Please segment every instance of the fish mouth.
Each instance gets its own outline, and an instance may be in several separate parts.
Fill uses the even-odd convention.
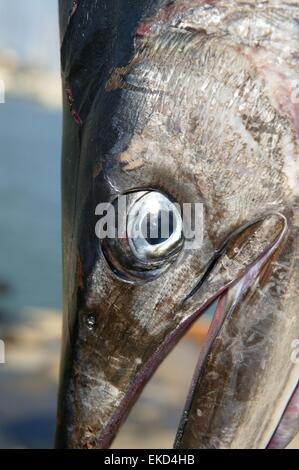
[[[229,322],[232,312],[242,304],[242,300],[248,291],[258,285],[265,283],[273,261],[283,247],[288,234],[288,225],[286,217],[279,213],[274,213],[245,225],[233,233],[223,244],[217,252],[204,274],[197,282],[195,286],[183,300],[180,308],[186,311],[185,319],[170,333],[136,375],[128,390],[100,436],[98,444],[100,448],[108,448],[111,444],[118,429],[125,419],[144,387],[160,364],[197,319],[215,302],[216,306],[207,337],[202,347],[198,363],[194,375],[175,442],[175,448],[181,447],[184,432],[197,384],[201,377],[202,367],[213,343],[221,330],[225,322]],[[243,263],[241,254],[238,266],[227,272],[225,279],[219,282],[219,277],[223,272],[223,256],[229,253],[236,253],[236,249],[245,246],[244,240],[248,240],[249,234],[253,235],[253,242],[255,238],[259,245],[250,256],[245,250]]]
[[[219,334],[225,322],[229,322],[232,314],[236,308],[241,306],[243,298],[250,289],[252,289],[254,284],[258,283],[261,278],[263,271],[269,268],[274,247],[270,248],[262,255],[260,259],[256,261],[240,279],[238,279],[219,294],[214,301],[216,305],[210,326],[205,340],[203,344],[193,376],[191,386],[187,398],[184,409],[175,440],[174,448],[180,448],[183,434],[194,397],[196,386],[199,381],[205,361],[211,349],[213,343]],[[199,315],[203,314],[206,310],[204,307],[199,313]]]

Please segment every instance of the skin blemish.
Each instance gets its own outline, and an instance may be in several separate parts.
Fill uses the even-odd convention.
[[[93,178],[95,178],[99,176],[103,169],[103,167],[102,163],[99,163],[95,165],[93,172]]]
[[[73,119],[77,125],[82,125],[82,121],[78,114],[74,109],[74,99],[72,91],[70,87],[67,87],[66,90],[67,97],[71,114]]]
[[[153,90],[148,87],[141,86],[137,86],[134,84],[128,82],[128,77],[136,61],[134,60],[126,67],[121,67],[114,69],[109,80],[107,81],[106,86],[106,91],[113,91],[122,89],[126,89],[131,91],[140,92],[138,93],[160,94],[162,90]]]
[[[124,171],[132,171],[142,167],[144,163],[142,160],[134,160],[136,161],[128,162],[124,162],[126,163],[123,168]]]
[[[136,33],[137,36],[142,37],[146,36],[149,32],[150,30],[149,26],[145,23],[141,23],[137,28]]]
[[[111,91],[124,88],[124,77],[128,72],[128,68],[126,67],[119,67],[114,70],[109,80],[106,85],[106,89],[107,91]]]
[[[73,111],[71,112],[73,119],[77,125],[82,125],[82,121],[79,116],[75,111]]]
[[[88,449],[92,449],[95,447],[96,443],[96,438],[95,434],[90,426],[88,426],[84,436],[85,440],[85,441],[83,444],[83,448]]]
[[[97,321],[96,320],[96,315],[93,313],[89,313],[85,320],[87,328],[91,331],[93,331],[96,326]]]
[[[79,0],[73,0],[72,5],[69,16],[69,21],[70,21],[72,17],[73,17],[77,10],[79,2]]]
[[[123,165],[122,169],[125,171],[130,171],[135,170],[143,166],[145,162],[144,159],[144,143],[142,138],[136,138],[130,146],[128,150],[122,153],[119,158],[120,161]]]
[[[83,290],[84,284],[84,275],[83,268],[79,252],[77,254],[77,270],[76,268],[77,284],[79,289]]]

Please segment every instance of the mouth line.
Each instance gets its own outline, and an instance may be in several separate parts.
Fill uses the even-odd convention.
[[[129,389],[124,396],[118,408],[112,416],[107,424],[98,441],[100,448],[109,448],[119,427],[125,420],[144,387],[161,363],[185,334],[195,321],[201,317],[213,303],[217,301],[216,309],[211,322],[207,337],[203,345],[194,374],[191,387],[187,399],[182,420],[180,424],[175,443],[175,447],[179,445],[180,437],[182,434],[184,426],[184,417],[190,406],[194,392],[195,386],[200,376],[201,366],[214,340],[219,333],[225,321],[239,304],[246,293],[271,263],[272,259],[283,243],[286,237],[288,230],[287,223],[284,228],[273,243],[261,253],[259,257],[252,263],[235,279],[222,286],[216,293],[212,295],[197,308],[174,329],[159,346],[151,357],[143,366],[136,375]],[[182,302],[181,307],[184,308],[191,300],[194,293],[199,291],[204,286],[209,274],[212,270],[227,245],[227,242],[217,253],[203,277],[187,297]],[[229,306],[224,307],[226,299],[229,295]],[[249,227],[254,224],[248,224]]]
[[[182,303],[187,304],[201,288],[205,283],[218,261],[224,253],[228,247],[241,233],[259,223],[263,222],[267,216],[275,215],[279,215],[283,219],[285,224],[284,228],[279,235],[272,245],[264,250],[257,259],[253,261],[250,265],[245,267],[243,272],[235,279],[223,286],[223,291],[230,287],[239,280],[265,255],[270,252],[269,250],[275,251],[277,246],[278,246],[286,235],[287,229],[288,229],[286,219],[282,214],[278,213],[267,213],[264,217],[256,219],[250,222],[239,227],[231,233],[229,237],[224,241],[220,247],[215,253],[212,259],[208,265],[204,273],[189,293],[185,298]]]

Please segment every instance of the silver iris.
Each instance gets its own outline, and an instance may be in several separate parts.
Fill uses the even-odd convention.
[[[116,275],[126,282],[141,284],[155,279],[168,269],[182,250],[184,242],[183,231],[183,225],[179,206],[171,201],[169,197],[159,191],[136,191],[126,194],[127,201],[125,214],[116,199],[113,204],[115,208],[117,229],[121,227],[126,228],[120,230],[122,236],[102,240],[102,251],[110,267]]]
[[[139,199],[134,204],[128,214],[127,221],[127,233],[130,247],[136,258],[143,262],[149,262],[167,258],[178,251],[177,250],[181,246],[183,226],[179,208],[162,193],[154,191],[155,192],[149,192]]]

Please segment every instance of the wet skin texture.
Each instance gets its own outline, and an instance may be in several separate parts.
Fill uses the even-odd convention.
[[[298,280],[298,158],[299,114],[296,84],[299,60],[297,56],[299,5],[290,1],[281,8],[270,6],[265,2],[226,2],[178,1],[174,2],[100,1],[78,2],[60,1],[62,70],[64,93],[64,126],[62,172],[63,206],[64,310],[63,348],[56,446],[74,448],[104,448],[108,446],[141,390],[157,366],[190,325],[213,299],[219,299],[215,318],[199,362],[176,440],[177,448],[260,448],[285,446],[298,429],[298,365],[291,360],[293,341],[299,337]],[[109,202],[118,194],[145,188],[160,190],[179,203],[200,201],[204,206],[204,242],[201,248],[183,252],[169,270],[156,280],[143,285],[129,285],[117,278],[105,261],[95,231],[95,208],[101,202]]]

